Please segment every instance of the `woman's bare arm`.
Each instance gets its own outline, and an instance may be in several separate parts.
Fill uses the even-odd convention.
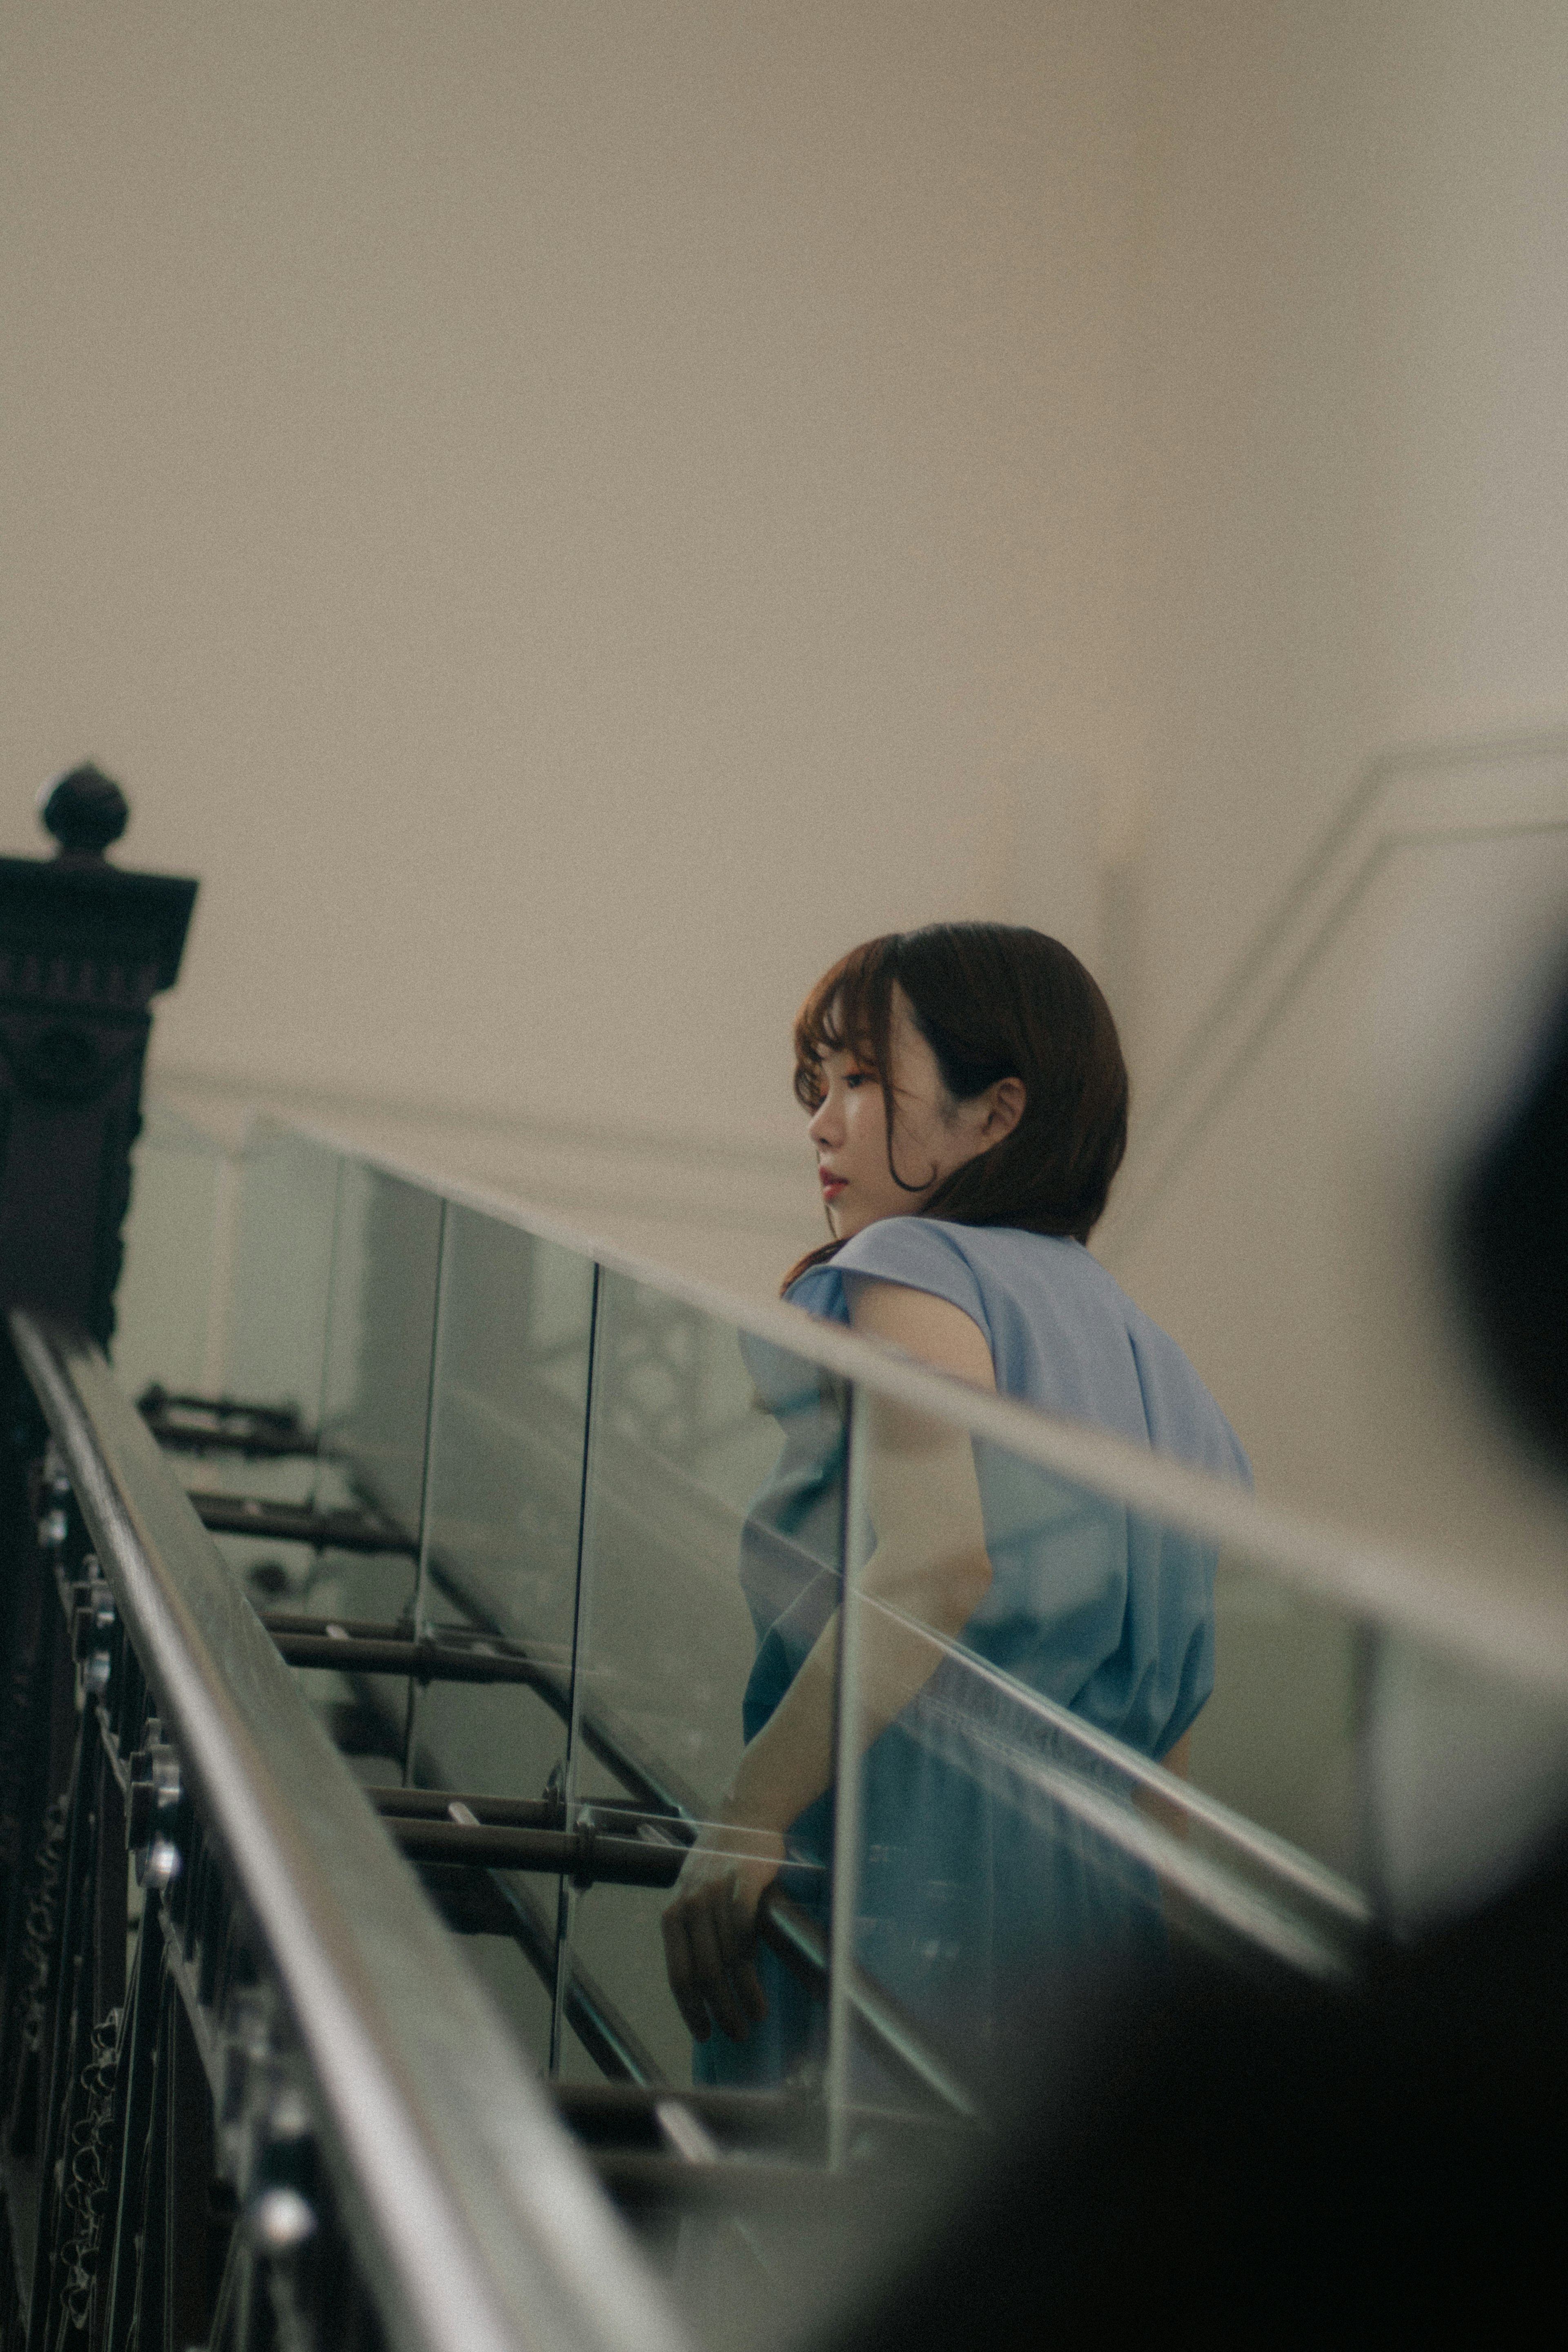
[[[670,1984],[691,2032],[706,2039],[709,2011],[730,2038],[739,2039],[765,2009],[751,1957],[757,1904],[783,1860],[782,1832],[831,1783],[839,1618],[834,1612],[767,1726],[747,1748],[716,1822],[691,1851],[663,1921]],[[988,1591],[991,1577],[970,1440],[945,1423],[875,1398],[871,1408],[870,1510],[878,1540],[862,1578],[867,1601],[861,1646],[861,1738],[867,1746],[915,1696]],[[946,1301],[894,1286],[852,1278],[849,1285],[853,1325],[935,1366],[994,1389],[994,1373],[986,1337],[969,1317]]]

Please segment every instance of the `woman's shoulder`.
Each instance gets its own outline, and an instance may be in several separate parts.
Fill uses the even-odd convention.
[[[1052,1412],[1108,1426],[1228,1476],[1249,1477],[1245,1454],[1217,1403],[1178,1343],[1129,1298],[1112,1273],[1078,1241],[1011,1227],[969,1225],[910,1215],[883,1220],[862,1230],[824,1263],[801,1276],[787,1294],[791,1303],[843,1323],[850,1319],[846,1280],[878,1280],[932,1293],[961,1307],[986,1332],[1002,1390]]]
[[[975,1314],[981,1299],[1046,1286],[1101,1291],[1129,1307],[1111,1278],[1076,1241],[1018,1229],[965,1224],[911,1214],[880,1220],[852,1236],[824,1265],[811,1269],[790,1286],[789,1298],[814,1312],[840,1315],[845,1278],[878,1280],[940,1294]]]
[[[862,1229],[843,1244],[831,1263],[841,1286],[857,1279],[880,1281],[939,1297],[962,1309],[984,1328],[988,1327],[987,1300],[988,1289],[983,1253],[977,1254],[969,1245],[976,1230],[914,1215],[883,1219]]]
[[[990,1336],[1000,1386],[1043,1407],[1106,1424],[1224,1475],[1250,1479],[1246,1456],[1223,1413],[1182,1348],[1126,1294],[1109,1269],[1077,1240],[1016,1228],[970,1226],[910,1217],[869,1229],[834,1260],[836,1265],[872,1235],[906,1227],[906,1234],[861,1253],[847,1269],[937,1291],[966,1307]]]
[[[1077,1240],[1013,1227],[973,1225],[919,1216],[888,1219],[863,1229],[838,1253],[831,1264],[845,1273],[921,1285],[921,1276],[961,1267],[983,1290],[1026,1291],[1038,1286],[1094,1293],[1131,1308],[1113,1279]]]
[[[922,1268],[951,1262],[974,1263],[970,1244],[982,1230],[913,1214],[883,1218],[862,1229],[842,1244],[831,1262],[838,1271],[874,1277],[898,1278],[891,1269],[902,1267]]]

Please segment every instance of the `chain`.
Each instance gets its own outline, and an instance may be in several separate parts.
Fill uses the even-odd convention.
[[[36,1659],[29,1645],[23,1641],[14,1660],[4,1701],[5,1733],[0,1738],[0,1864],[10,1864],[16,1859],[26,1770],[33,1741]]]
[[[65,2232],[60,2256],[65,2275],[61,2299],[72,2323],[78,2331],[88,2327],[96,2281],[96,2261],[109,2191],[121,2011],[115,2008],[93,2031],[89,2056],[81,2068],[79,2114],[72,2133],[62,2200]]]
[[[46,1810],[18,1957],[19,1989],[24,2007],[21,2039],[23,2050],[31,2054],[40,2050],[52,1970],[53,1947],[59,1909],[59,1888],[70,1801],[68,1793],[61,1793]]]

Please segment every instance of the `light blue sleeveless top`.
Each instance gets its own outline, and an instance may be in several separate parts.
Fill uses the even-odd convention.
[[[1005,1985],[1056,1958],[1066,1964],[1158,1932],[1155,1893],[1113,1883],[1103,1855],[1069,1822],[1050,1832],[988,1792],[985,1761],[964,1755],[967,1691],[946,1666],[865,1754],[862,1800],[866,1855],[861,1961],[918,2015],[955,2027],[958,2007],[977,2031],[999,2013]],[[977,1442],[975,1458],[993,1576],[988,1594],[961,1635],[965,1650],[1149,1756],[1163,1756],[1194,1720],[1214,1685],[1213,1548]],[[1178,1346],[1134,1306],[1087,1249],[1071,1240],[912,1216],[877,1222],[789,1287],[789,1301],[829,1320],[850,1322],[849,1285],[872,1278],[941,1297],[970,1316],[988,1338],[999,1391],[1056,1416],[1093,1424],[1225,1478],[1249,1484],[1249,1467],[1235,1434]],[[841,1396],[808,1364],[767,1342],[743,1342],[750,1371],[783,1436],[781,1458],[747,1512],[739,1569],[759,1643],[742,1709],[748,1741],[769,1718],[838,1602],[844,1434]],[[779,1971],[768,1968],[770,2022],[738,2049],[717,2035],[696,2053],[699,2080],[779,2081],[812,2042],[819,2026]],[[833,1830],[831,1791],[793,1824],[789,1852],[818,1867],[791,1888],[801,1900],[820,1902]]]
[[[1249,1464],[1228,1421],[1181,1350],[1078,1243],[999,1225],[949,1225],[935,1216],[887,1216],[852,1237],[826,1265],[815,1265],[789,1286],[789,1303],[837,1322],[850,1322],[845,1275],[860,1275],[946,1298],[985,1330],[1000,1392],[1071,1421],[1085,1421],[1221,1476],[1249,1480]]]
[[[1249,1481],[1249,1467],[1236,1436],[1180,1348],[1128,1298],[1104,1267],[1079,1242],[1015,1229],[977,1227],[912,1216],[882,1220],[852,1237],[831,1262],[801,1276],[788,1293],[790,1301],[822,1318],[849,1322],[845,1276],[866,1276],[941,1297],[967,1313],[983,1330],[992,1352],[998,1391],[1051,1414],[1100,1426],[1220,1475]]]
[[[963,1635],[967,1647],[1147,1754],[1161,1755],[1182,1735],[1207,1698],[1213,1683],[1212,1550],[1192,1538],[1088,1496],[981,1444],[975,1454],[993,1570],[992,1591]],[[988,1338],[999,1391],[1054,1415],[1099,1426],[1213,1474],[1249,1484],[1249,1463],[1230,1427],[1179,1347],[1129,1300],[1108,1272],[1078,1242],[1011,1229],[982,1228],[912,1216],[878,1221],[790,1286],[789,1300],[825,1318],[850,1321],[847,1284],[863,1276],[939,1296],[969,1315]],[[753,1353],[752,1371],[785,1433],[784,1456],[751,1510],[752,1551],[769,1525],[826,1560],[836,1538],[837,1466],[810,1398]],[[778,1612],[747,1576],[760,1637]],[[754,1688],[747,1712],[760,1718],[763,1692]]]

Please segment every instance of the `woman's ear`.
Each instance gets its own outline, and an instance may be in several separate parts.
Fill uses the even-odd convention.
[[[1027,1092],[1021,1080],[1014,1075],[998,1081],[989,1091],[989,1100],[981,1131],[988,1147],[998,1143],[1015,1129],[1022,1117],[1027,1104]]]

